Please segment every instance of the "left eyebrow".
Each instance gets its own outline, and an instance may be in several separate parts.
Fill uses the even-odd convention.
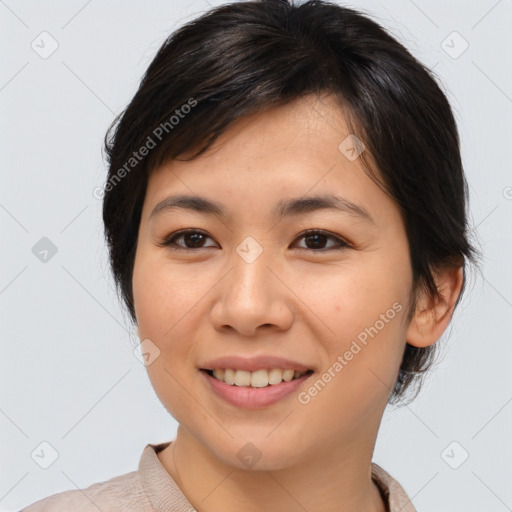
[[[281,217],[295,215],[299,215],[323,209],[328,209],[342,211],[358,217],[370,223],[375,224],[372,218],[366,209],[344,198],[333,195],[318,195],[314,196],[308,196],[288,200],[280,201],[277,206],[273,211],[274,215]]]
[[[276,217],[281,218],[288,216],[293,216],[302,215],[323,209],[330,209],[345,212],[358,217],[365,221],[375,225],[375,223],[366,209],[344,198],[333,195],[316,195],[290,199],[280,201],[271,213]],[[150,219],[154,216],[165,210],[177,209],[183,209],[221,217],[226,217],[228,212],[223,204],[218,202],[201,196],[181,195],[176,195],[167,197],[155,206],[150,215]]]

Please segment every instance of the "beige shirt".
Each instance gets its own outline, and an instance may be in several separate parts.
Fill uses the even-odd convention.
[[[141,456],[138,470],[115,477],[107,481],[96,483],[86,488],[65,491],[40,500],[25,508],[21,512],[99,512],[122,512],[136,511],[141,512],[197,512],[183,494],[175,481],[163,466],[158,458],[157,453],[167,447],[170,442],[146,445]],[[389,512],[417,512],[400,484],[378,465],[372,462],[372,478],[380,489],[385,503],[389,508]]]

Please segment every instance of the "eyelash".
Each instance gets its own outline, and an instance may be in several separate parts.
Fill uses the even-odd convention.
[[[171,234],[161,242],[157,244],[157,246],[169,248],[174,251],[197,251],[201,249],[207,249],[212,247],[189,248],[177,245],[175,241],[189,234],[200,234],[205,236],[208,238],[212,238],[201,230],[195,229],[186,229]],[[338,245],[337,247],[324,248],[320,249],[313,249],[301,247],[300,249],[316,252],[324,252],[339,249],[351,248],[352,245],[340,237],[325,231],[313,229],[302,232],[295,240],[316,235],[320,235],[336,241]]]

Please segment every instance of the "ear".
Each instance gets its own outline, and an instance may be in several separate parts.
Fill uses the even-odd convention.
[[[452,317],[455,304],[460,294],[464,280],[463,267],[442,269],[441,271],[433,272],[435,281],[440,295],[440,299],[435,299],[428,297],[425,293],[418,299],[417,306],[406,332],[406,340],[409,344],[419,348],[423,348],[434,344],[441,336],[447,327]]]

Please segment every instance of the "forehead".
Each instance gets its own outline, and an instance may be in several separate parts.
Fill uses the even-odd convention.
[[[351,135],[341,108],[333,97],[321,98],[310,96],[299,99],[280,107],[269,109],[242,119],[231,125],[205,154],[190,161],[170,160],[152,171],[149,178],[144,215],[149,216],[156,206],[170,194],[193,195],[216,199],[232,204],[234,209],[244,209],[260,215],[262,210],[268,211],[271,202],[274,215],[285,199],[317,195],[342,197],[346,202],[359,203],[360,210],[368,211],[364,204],[372,204],[378,210],[379,202],[390,201],[365,173],[360,158],[354,158],[346,152],[347,140],[350,145]]]

